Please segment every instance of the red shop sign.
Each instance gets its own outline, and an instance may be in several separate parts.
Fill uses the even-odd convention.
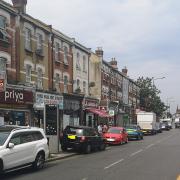
[[[14,89],[7,88],[4,92],[0,92],[0,103],[11,104],[33,104],[33,92],[31,91],[22,90]]]

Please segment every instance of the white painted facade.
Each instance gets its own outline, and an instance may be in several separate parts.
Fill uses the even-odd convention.
[[[84,96],[89,96],[89,76],[88,78],[89,70],[89,50],[85,48],[80,45],[75,43],[75,46],[73,48],[73,92],[76,93],[76,92],[86,95]],[[78,91],[79,90],[81,91]]]

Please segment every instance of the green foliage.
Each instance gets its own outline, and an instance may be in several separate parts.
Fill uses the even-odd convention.
[[[137,81],[138,86],[139,84],[140,90],[140,105],[145,111],[150,112],[152,112],[151,111],[156,113],[156,115],[160,117],[167,108],[163,102],[161,100],[159,96],[160,92],[161,94],[160,90],[157,89],[153,82],[153,78],[149,78],[139,77]]]

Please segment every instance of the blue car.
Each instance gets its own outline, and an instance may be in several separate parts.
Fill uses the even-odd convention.
[[[143,138],[143,133],[139,125],[137,125],[131,124],[133,125],[128,125],[125,127],[128,134],[128,139],[134,139],[134,138],[138,140],[144,139]]]

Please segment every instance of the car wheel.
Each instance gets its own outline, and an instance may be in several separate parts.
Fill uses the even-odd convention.
[[[63,151],[67,151],[67,147],[65,145],[61,145],[62,152]]]
[[[0,175],[3,174],[3,162],[4,161],[0,160]]]
[[[89,154],[91,151],[91,145],[89,144],[88,143],[85,147],[85,151],[83,151],[87,154]]]
[[[106,149],[106,144],[102,143],[99,148],[99,150],[103,151],[104,150]]]
[[[140,140],[141,138],[139,134],[137,137],[137,140]]]
[[[33,168],[37,170],[42,169],[44,166],[45,161],[45,157],[44,153],[40,152],[41,153],[38,153],[35,160],[33,164]]]

